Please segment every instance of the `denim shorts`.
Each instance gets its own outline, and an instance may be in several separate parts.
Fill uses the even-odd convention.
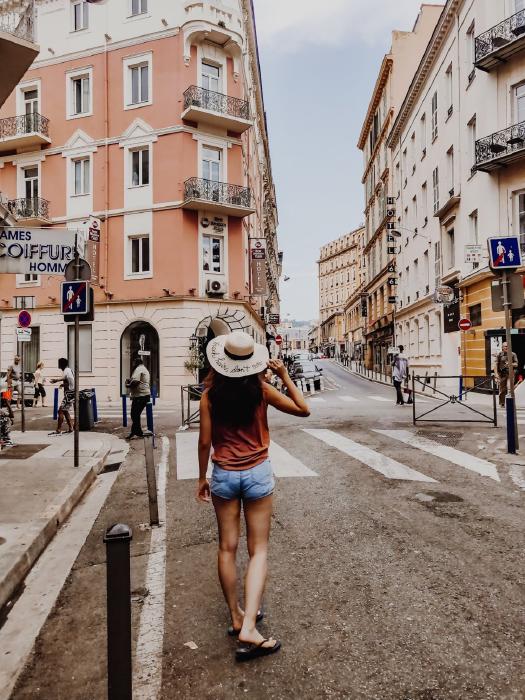
[[[266,460],[260,464],[249,469],[237,471],[226,470],[214,464],[210,486],[212,494],[227,500],[241,499],[252,500],[260,499],[273,493],[275,482],[272,466],[270,460]]]

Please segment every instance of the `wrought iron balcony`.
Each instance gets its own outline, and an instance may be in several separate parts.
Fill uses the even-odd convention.
[[[218,92],[212,91],[196,86],[191,86],[184,92],[184,110],[181,118],[186,120],[202,122],[241,133],[250,128],[252,123],[248,101],[226,95]]]
[[[475,163],[472,170],[476,171],[479,170],[487,172],[492,171],[512,162],[525,158],[525,122],[521,122],[517,124],[483,138],[476,141],[475,150]]]
[[[34,197],[32,198],[21,198],[8,200],[7,205],[8,210],[18,221],[23,221],[27,226],[45,224],[50,223],[49,212],[49,201],[40,197]]]
[[[521,10],[475,38],[475,64],[477,68],[489,72],[504,62],[512,55],[525,48],[525,11]]]
[[[49,119],[37,113],[31,113],[13,117],[9,117],[0,119],[0,153],[16,149],[21,147],[41,145],[50,143],[49,134]]]
[[[246,187],[199,178],[194,177],[187,180],[184,184],[184,201],[183,205],[185,209],[200,210],[205,209],[226,215],[244,217],[254,212],[251,189]]]
[[[2,105],[30,66],[38,54],[38,48],[34,43],[34,0],[17,0],[16,2],[0,3],[0,64],[2,68],[2,78],[0,82],[0,106]]]
[[[21,0],[18,4],[18,9],[5,10],[0,6],[0,32],[7,33],[29,42],[33,42],[34,38],[34,0]]]

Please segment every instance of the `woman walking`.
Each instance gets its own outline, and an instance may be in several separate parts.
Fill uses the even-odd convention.
[[[232,624],[228,631],[230,635],[238,635],[240,643],[235,656],[240,662],[277,652],[281,645],[276,639],[263,637],[255,627],[262,618],[260,606],[267,576],[267,555],[272,509],[272,496],[275,482],[268,454],[270,439],[267,418],[268,404],[287,414],[305,417],[309,415],[309,410],[302,394],[292,382],[281,360],[269,360],[267,348],[255,343],[252,337],[241,331],[213,339],[207,346],[207,355],[212,368],[201,401],[199,447],[199,482],[197,496],[203,503],[212,500],[216,513],[219,535],[218,567],[219,577],[225,599],[230,611]],[[237,587],[236,554],[239,540],[241,503],[246,523],[249,563],[245,578],[244,611],[240,606]],[[287,390],[288,397],[263,380],[268,366],[279,377]],[[206,477],[212,445],[213,472],[210,485]]]
[[[44,374],[44,364],[42,361],[38,361],[34,374],[34,406],[36,407],[38,404],[38,398],[41,397],[41,403],[42,407],[45,407],[45,402],[46,392],[44,386],[45,381]]]

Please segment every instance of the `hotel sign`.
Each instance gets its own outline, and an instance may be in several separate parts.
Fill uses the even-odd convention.
[[[74,258],[75,238],[76,232],[68,229],[46,228],[39,228],[29,229],[0,227],[0,273],[21,274],[32,274],[63,275],[66,265]],[[81,239],[79,248],[83,248]]]
[[[268,292],[266,273],[266,239],[251,239],[250,244],[250,260],[251,282],[251,294],[257,296],[266,296]]]

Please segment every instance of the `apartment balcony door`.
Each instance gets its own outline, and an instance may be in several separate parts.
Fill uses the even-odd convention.
[[[39,107],[38,90],[32,89],[24,92],[24,103],[25,125],[25,132],[30,133],[36,131],[36,120],[34,116],[35,114],[39,113]]]
[[[202,61],[202,72],[201,76],[202,86],[203,89],[215,92],[221,92],[221,79],[220,68],[214,65]]]
[[[208,147],[203,147],[202,164],[202,177],[206,180],[210,181],[213,183],[219,183],[222,179],[222,150]],[[210,198],[214,201],[220,201],[220,188],[212,185],[210,187]]]
[[[39,197],[39,186],[38,167],[32,167],[28,168],[25,168],[23,172],[24,182],[24,197],[31,200],[35,199]]]

